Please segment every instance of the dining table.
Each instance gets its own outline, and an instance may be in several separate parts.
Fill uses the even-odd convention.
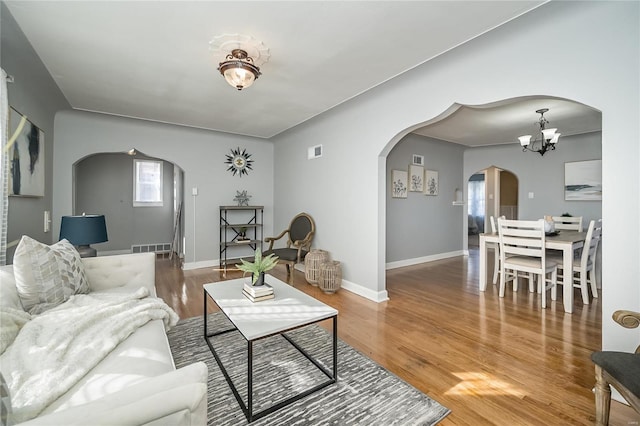
[[[549,250],[557,250],[562,252],[563,270],[567,278],[564,279],[562,300],[565,312],[569,313],[573,313],[573,286],[572,273],[567,272],[573,270],[573,260],[575,251],[583,247],[586,237],[586,232],[582,232],[567,230],[562,230],[545,237],[545,248]],[[490,233],[482,233],[479,237],[479,256],[480,260],[479,279],[479,291],[486,291],[487,281],[487,243],[494,243],[499,244],[499,236],[497,231]]]

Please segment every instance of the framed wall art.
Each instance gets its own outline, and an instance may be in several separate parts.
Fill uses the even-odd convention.
[[[31,121],[27,120],[8,153],[10,162],[9,179],[9,196],[44,197],[44,181],[45,166],[44,143],[44,132],[36,126]],[[23,116],[11,107],[9,117],[10,136],[16,131]]]
[[[438,171],[426,170],[425,175],[425,180],[424,195],[430,195],[437,196],[438,194],[439,180],[438,175]]]
[[[565,163],[565,201],[572,201],[585,200],[588,201],[602,201],[602,160],[590,160],[585,161],[569,162]]]
[[[422,166],[414,165],[409,165],[409,176],[408,181],[409,187],[409,191],[414,192],[423,192],[424,186],[424,169]]]
[[[408,175],[407,171],[399,170],[392,170],[392,175],[391,190],[392,198],[407,198],[407,185]]]
[[[424,166],[424,156],[415,154],[413,154],[412,157],[412,164],[420,166]]]

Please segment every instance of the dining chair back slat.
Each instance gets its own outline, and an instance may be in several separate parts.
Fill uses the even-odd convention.
[[[584,231],[583,230],[582,226],[583,216],[552,216],[553,221],[555,230],[572,230],[580,232]]]

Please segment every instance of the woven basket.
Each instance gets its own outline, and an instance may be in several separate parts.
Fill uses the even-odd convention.
[[[320,272],[319,276],[318,285],[321,290],[326,293],[334,293],[340,289],[342,280],[342,271],[340,262],[336,261],[330,261],[323,263],[320,267]]]
[[[329,255],[327,251],[318,249],[313,249],[305,256],[305,278],[310,285],[317,286],[318,282],[320,267],[321,265],[329,260]]]

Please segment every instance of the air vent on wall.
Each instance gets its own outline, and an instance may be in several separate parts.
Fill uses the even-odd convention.
[[[158,254],[162,254],[169,253],[171,249],[171,243],[159,243],[157,244],[138,244],[132,245],[131,250],[132,253],[137,253],[154,252]]]
[[[315,145],[317,146],[309,147],[308,150],[308,159],[313,159],[321,157],[323,148],[322,145]]]

